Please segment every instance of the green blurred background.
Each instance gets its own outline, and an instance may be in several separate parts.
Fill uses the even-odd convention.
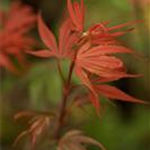
[[[20,124],[15,122],[13,119],[13,115],[20,110],[49,110],[58,104],[61,98],[61,84],[54,59],[40,59],[27,56],[34,65],[28,72],[19,78],[4,70],[1,70],[1,86],[0,119],[0,132],[1,150],[13,150],[11,146],[18,133],[24,128],[24,123]],[[143,74],[143,78],[131,79],[123,79],[114,83],[118,87],[124,91],[138,98],[148,101],[150,101],[149,74],[149,67],[150,63],[149,58],[149,30],[150,32],[149,19],[150,11],[148,1],[144,0],[85,0],[86,10],[86,28],[92,24],[112,19],[112,24],[122,23],[126,21],[140,19],[144,19],[144,23],[135,24],[136,30],[126,35],[120,39],[125,45],[134,49],[138,52],[143,53],[145,57],[139,58],[133,56],[125,55],[122,58],[127,65],[130,72]],[[72,120],[72,126],[82,129],[89,135],[95,138],[102,143],[103,143],[108,150],[150,150],[150,125],[149,106],[120,102],[115,102],[115,105],[111,105],[111,103],[107,102],[105,112],[101,120],[97,117],[93,108],[89,106],[87,107],[85,112],[79,109],[74,110],[70,119]],[[22,0],[22,2],[30,5],[35,11],[42,10],[43,17],[45,21],[55,34],[57,35],[57,30],[60,24],[62,15],[65,8],[66,0]],[[5,9],[9,8],[11,0],[2,0],[0,7],[1,9]],[[26,150],[30,149],[27,145],[25,146],[22,141],[21,144],[15,150]],[[37,38],[41,42],[36,28],[31,34]],[[67,71],[67,67],[68,63],[64,61],[63,66],[64,75]],[[77,82],[77,78],[74,78],[73,82]],[[90,150],[96,150],[93,146]]]

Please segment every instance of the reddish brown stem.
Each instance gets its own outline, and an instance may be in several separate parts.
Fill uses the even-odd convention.
[[[66,111],[67,99],[69,95],[71,84],[71,80],[74,66],[75,62],[73,60],[70,66],[69,74],[68,75],[68,79],[66,83],[64,83],[63,92],[63,99],[61,104],[59,117],[58,120],[58,125],[56,129],[55,135],[54,135],[56,139],[58,139],[60,134],[60,130],[63,128],[64,122],[66,115]]]
[[[57,58],[57,67],[61,78],[63,83],[65,83],[65,81],[62,71],[60,63],[60,62]]]
[[[57,140],[59,138],[60,130],[62,127],[64,123],[64,120],[66,112],[67,96],[68,97],[67,95],[64,95],[64,97],[62,101],[62,103],[60,109],[60,114],[58,120],[58,125],[56,129],[55,135],[54,135]]]

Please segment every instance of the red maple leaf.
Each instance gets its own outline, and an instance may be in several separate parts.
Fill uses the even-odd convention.
[[[27,52],[36,56],[43,57],[53,57],[62,58],[67,57],[72,54],[71,50],[73,49],[71,49],[77,38],[77,36],[76,34],[72,34],[72,22],[68,19],[64,21],[60,28],[59,33],[59,42],[57,45],[56,40],[54,34],[50,31],[43,21],[40,14],[38,16],[38,28],[40,36],[43,42],[47,47],[47,49],[40,50],[36,51],[29,51]]]
[[[76,66],[95,74],[99,76],[107,78],[116,76],[117,75],[119,77],[125,76],[126,74],[123,68],[125,68],[125,67],[121,59],[117,58],[114,56],[112,56],[112,54],[119,53],[134,53],[131,50],[122,46],[115,46],[107,45],[105,46],[101,45],[93,47],[91,47],[89,43],[87,43],[84,45],[78,50],[76,58]]]
[[[136,77],[140,75],[136,75],[128,74],[127,75],[125,67],[121,59],[117,58],[114,56],[112,56],[112,54],[117,53],[133,53],[133,51],[122,46],[108,46],[110,45],[105,46],[99,45],[100,46],[91,47],[89,43],[87,43],[84,45],[78,50],[75,62],[75,70],[77,75],[81,80],[84,85],[90,90],[90,100],[96,108],[98,112],[100,104],[98,98],[98,93],[105,96],[109,98],[114,98],[131,102],[138,102],[143,103],[143,101],[132,97],[128,95],[116,88],[108,85],[94,85],[90,79],[89,74],[95,74],[99,78],[95,80],[97,84],[99,82],[101,83],[113,81],[126,77]]]
[[[7,69],[12,72],[17,73],[18,71],[12,61],[10,57],[11,56],[15,57],[18,61],[18,63],[24,67],[26,66],[26,60],[24,54],[24,52],[32,46],[35,42],[36,41],[32,38],[26,35],[29,30],[34,26],[36,19],[36,15],[35,15],[30,7],[26,5],[23,5],[18,2],[13,2],[8,12],[1,11],[0,20],[1,18],[0,42],[0,66],[1,66]]]
[[[125,23],[120,24],[115,26],[109,27],[107,26],[110,24],[111,20],[95,24],[90,27],[89,28],[87,31],[84,31],[85,10],[85,9],[83,0],[80,0],[80,5],[77,1],[71,2],[71,0],[68,0],[67,3],[69,15],[74,25],[74,29],[75,31],[80,33],[81,35],[81,39],[78,41],[87,41],[91,43],[92,44],[97,45],[102,44],[106,45],[111,44],[121,44],[115,38],[119,36],[121,36],[129,32],[133,31],[134,28],[132,27],[127,27],[129,26],[138,23],[136,22],[141,22],[141,20],[132,21]],[[128,28],[125,28],[126,27]]]
[[[108,82],[116,80],[114,77],[114,79],[112,78],[104,79],[105,78],[98,80],[103,82],[99,84],[95,82],[91,85],[94,90],[95,93],[90,92],[89,94],[89,98],[90,100],[94,105],[96,109],[98,114],[99,114],[99,110],[100,106],[101,106],[97,95],[95,97],[94,93],[98,94],[100,97],[103,96],[110,99],[111,100],[119,100],[128,102],[137,103],[143,104],[147,104],[148,103],[140,99],[136,98],[135,98],[132,96],[124,92],[113,86],[108,85],[104,82]],[[135,76],[136,78],[136,75]],[[92,83],[92,80],[91,81]]]

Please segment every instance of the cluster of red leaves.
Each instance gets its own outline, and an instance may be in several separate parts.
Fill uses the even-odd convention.
[[[84,31],[84,27],[85,9],[83,0],[81,0],[81,3],[76,2],[71,2],[71,0],[67,0],[69,16],[64,22],[60,28],[59,35],[59,41],[58,45],[53,34],[47,27],[41,18],[41,15],[39,15],[38,20],[38,27],[41,38],[43,42],[48,48],[47,50],[33,51],[28,52],[36,56],[43,57],[51,57],[53,56],[59,58],[57,59],[64,58],[69,58],[74,64],[74,69],[77,75],[81,80],[84,85],[89,89],[89,98],[94,106],[97,110],[98,113],[100,104],[98,99],[98,95],[102,95],[109,98],[133,102],[143,103],[143,101],[130,96],[116,88],[112,86],[104,84],[104,83],[113,81],[118,80],[125,77],[138,77],[138,75],[132,75],[127,73],[125,66],[121,59],[118,58],[112,55],[118,53],[125,53],[134,54],[135,52],[121,45],[119,41],[115,37],[121,36],[131,31],[134,28],[129,28],[125,29],[123,28],[136,23],[134,22],[129,22],[112,27],[108,27],[110,21],[108,21],[91,26],[87,31]],[[98,79],[92,79],[90,75],[96,75]]]
[[[30,7],[26,5],[22,5],[21,3],[17,2],[13,2],[10,8],[7,12],[1,10],[0,15],[0,61],[0,66],[5,68],[14,73],[18,73],[18,71],[13,63],[12,59],[12,55],[15,59],[17,59],[20,66],[21,64],[21,67],[25,67],[26,65],[26,60],[24,54],[26,51],[27,50],[31,49],[31,47],[34,43],[35,45],[35,40],[27,35],[28,31],[35,25],[36,20],[36,16],[35,14]]]

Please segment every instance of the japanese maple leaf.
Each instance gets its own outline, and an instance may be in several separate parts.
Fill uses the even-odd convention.
[[[87,31],[84,31],[85,10],[85,9],[83,0],[80,1],[80,4],[76,1],[73,2],[70,0],[67,1],[68,10],[70,17],[74,25],[74,29],[75,31],[80,33],[81,34],[81,38],[83,41],[87,40],[91,43],[95,45],[104,44],[106,45],[111,44],[120,44],[115,38],[119,36],[121,36],[127,33],[132,31],[135,28],[127,26],[135,24],[140,21],[132,21],[125,23],[120,24],[112,27],[108,27],[111,21],[107,21],[95,24],[88,28]],[[127,29],[124,29],[124,27],[128,27]]]
[[[20,4],[19,2],[13,2],[8,12],[1,11],[0,20],[1,18],[0,42],[0,66],[5,68],[14,73],[18,72],[17,68],[16,68],[11,59],[10,56],[12,56],[17,59],[19,64],[23,67],[25,67],[27,62],[25,58],[24,53],[28,48],[29,50],[34,43],[35,45],[35,40],[32,38],[26,35],[31,28],[35,25],[36,17],[32,10],[29,6]]]
[[[124,70],[125,67],[121,59],[118,58],[114,56],[112,56],[112,54],[119,53],[134,53],[131,50],[122,46],[113,46],[107,45],[105,46],[101,45],[93,47],[91,47],[89,43],[87,43],[84,45],[78,50],[76,58],[76,63],[75,61],[76,66],[77,66],[92,73],[102,77],[111,77],[116,76],[116,75],[121,77],[126,75],[125,71]]]
[[[99,78],[97,81],[99,80],[99,83],[98,83],[94,81],[94,83],[91,79],[92,86],[94,90],[100,97],[103,96],[110,99],[111,100],[119,100],[128,102],[137,103],[145,104],[148,103],[140,99],[136,98],[132,97],[134,96],[129,95],[117,88],[113,86],[105,84],[108,82],[111,82],[116,80],[116,77],[112,77],[114,78]],[[98,110],[100,106],[99,100],[93,95],[90,91],[89,96],[90,101],[98,105],[95,105],[96,108],[99,114],[99,110]],[[132,77],[131,75],[130,77]]]
[[[47,49],[40,50],[36,51],[29,51],[28,53],[32,54],[36,56],[43,57],[53,57],[62,58],[67,57],[72,53],[71,50],[72,47],[77,38],[76,34],[72,34],[72,24],[70,20],[68,19],[64,21],[60,28],[59,33],[59,43],[57,44],[54,34],[50,31],[43,21],[40,14],[38,16],[38,28],[40,36],[43,42],[47,47]]]
[[[110,81],[117,80],[124,77],[136,77],[136,75],[127,74],[126,71],[125,67],[121,59],[117,58],[114,56],[112,56],[112,54],[119,53],[133,53],[131,50],[121,46],[108,46],[110,45],[105,46],[99,45],[101,46],[90,47],[90,43],[86,43],[88,44],[83,45],[78,51],[75,62],[75,70],[77,75],[81,80],[86,87],[91,91],[90,98],[91,101],[98,111],[99,107],[98,92],[100,93],[100,92],[105,96],[110,97],[108,98],[113,98],[125,100],[133,102],[143,102],[130,96],[129,96],[115,88],[107,85],[99,85],[98,84],[99,88],[95,85],[92,84],[89,78],[89,73],[94,74],[101,78],[105,81]],[[102,90],[96,90],[98,89],[104,89]],[[100,79],[99,82],[102,82]],[[108,86],[108,91],[107,89]]]

